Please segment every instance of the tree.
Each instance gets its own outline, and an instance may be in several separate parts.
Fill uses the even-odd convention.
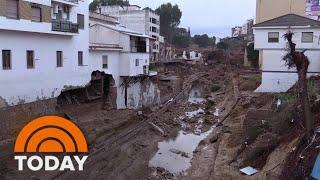
[[[219,49],[226,50],[228,48],[228,44],[224,42],[219,42],[217,45],[218,50]]]
[[[181,17],[182,17],[182,13],[177,4],[173,6],[171,3],[166,3],[168,4],[163,4],[159,7],[156,9],[156,13],[160,16],[160,31],[161,35],[167,38],[170,43],[172,43],[173,37],[173,33],[180,23]]]
[[[255,50],[254,47],[254,43],[251,43],[246,47],[247,51],[247,57],[250,62],[251,60],[251,62],[254,67],[258,67],[259,63],[259,51]]]
[[[296,45],[292,40],[294,34],[290,31],[284,35],[285,40],[289,41],[288,42],[287,54],[283,57],[283,59],[288,67],[289,69],[295,67],[297,70],[298,74],[299,96],[301,105],[303,112],[303,116],[305,121],[305,125],[307,130],[307,137],[309,138],[312,136],[314,128],[314,120],[312,116],[309,99],[307,83],[307,76],[308,68],[310,63],[308,57],[304,54],[306,50],[299,52],[296,51]]]
[[[89,8],[90,11],[94,11],[96,10],[98,6],[116,5],[125,6],[130,5],[128,0],[94,0],[90,3]]]
[[[183,47],[184,48],[189,46],[191,41],[191,37],[188,31],[184,28],[175,28],[173,33],[172,34],[172,43],[177,46],[179,47]]]
[[[192,38],[193,42],[194,43],[198,45],[200,46],[198,47],[204,47],[213,46],[215,45],[215,41],[217,39],[214,37],[210,38],[207,34],[202,34],[204,35],[196,35]]]

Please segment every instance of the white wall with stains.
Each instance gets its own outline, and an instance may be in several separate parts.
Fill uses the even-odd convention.
[[[150,106],[160,105],[161,101],[160,98],[160,94],[161,96],[160,90],[157,85],[147,78],[145,81],[139,82],[131,83],[128,88],[127,91],[127,107],[125,104],[125,90],[124,86],[119,86],[117,89],[118,96],[117,99],[117,103],[118,109],[123,109],[127,108],[132,109],[137,109]],[[124,79],[119,80],[122,82],[123,80]]]

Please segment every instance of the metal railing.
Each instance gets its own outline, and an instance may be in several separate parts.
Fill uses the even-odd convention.
[[[68,32],[73,33],[78,33],[78,24],[74,23],[68,21],[52,20],[52,31]]]
[[[140,53],[146,53],[147,51],[147,46],[145,45],[137,45],[135,46],[131,45],[130,48],[131,48],[131,52]]]
[[[78,3],[78,0],[63,0],[65,1],[73,3]]]

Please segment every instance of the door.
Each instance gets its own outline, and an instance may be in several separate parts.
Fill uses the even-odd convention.
[[[58,10],[58,13],[56,15],[56,19],[58,20],[62,20],[62,10]]]

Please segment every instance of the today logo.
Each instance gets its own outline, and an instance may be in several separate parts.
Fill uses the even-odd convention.
[[[66,156],[65,154],[73,153],[72,154],[88,153],[88,148],[86,140],[82,132],[75,124],[68,120],[57,116],[46,116],[34,120],[24,127],[19,134],[16,140],[14,150],[15,154],[14,158],[18,163],[18,170],[23,172],[25,163],[29,169],[33,171],[45,170],[46,171],[53,171],[57,170],[62,171],[67,170],[74,171],[76,170],[83,171],[84,164],[88,157],[89,156],[83,155],[82,157],[78,156]],[[16,155],[18,154],[25,154],[23,155]],[[60,155],[58,157],[54,155]],[[75,167],[74,162],[77,166]]]

